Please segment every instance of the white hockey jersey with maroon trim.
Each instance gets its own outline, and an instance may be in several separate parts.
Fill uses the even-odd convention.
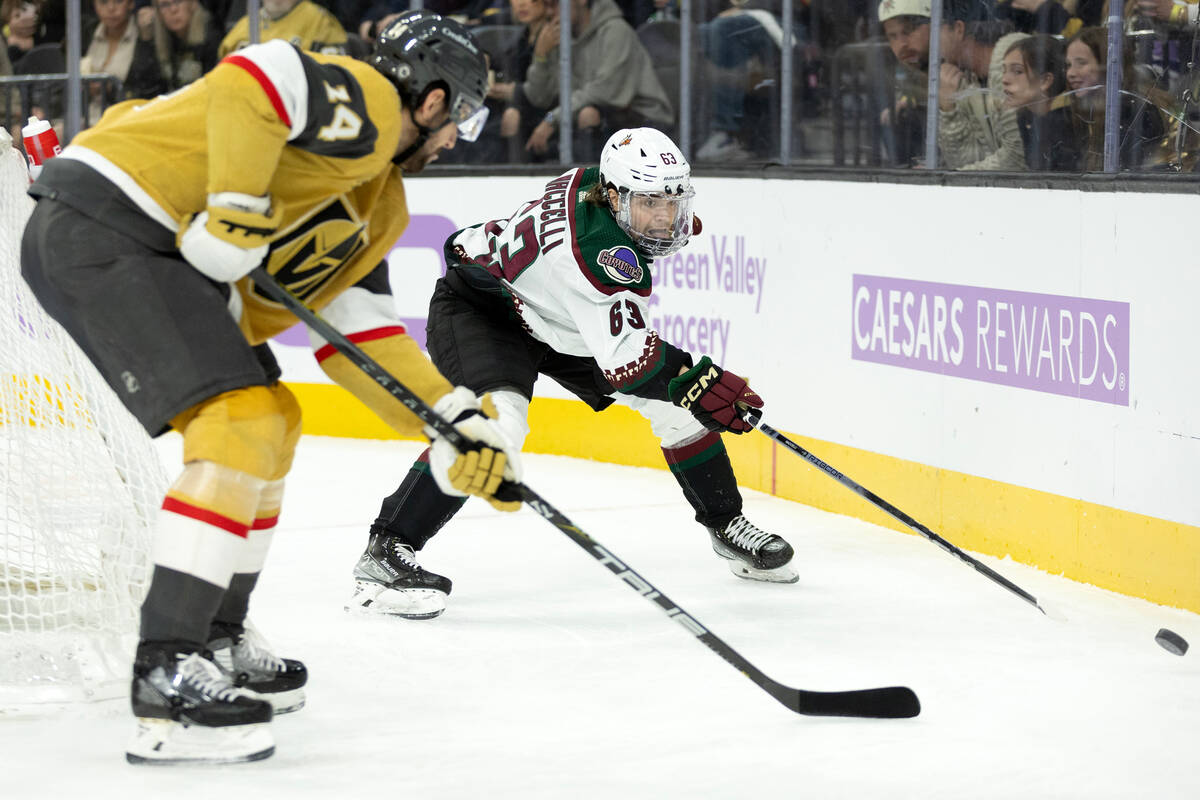
[[[620,228],[607,208],[583,201],[586,190],[600,179],[597,168],[571,170],[548,183],[542,195],[523,204],[509,219],[494,220],[459,231],[451,240],[453,254],[465,269],[483,269],[495,279],[496,289],[508,297],[530,334],[560,353],[594,358],[615,390],[666,400],[666,382],[677,373],[680,365],[691,362],[687,354],[662,341],[658,333],[649,328],[646,300],[652,290],[649,262]]]

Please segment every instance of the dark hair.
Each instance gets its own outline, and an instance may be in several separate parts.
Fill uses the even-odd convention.
[[[582,201],[611,210],[610,202],[607,192],[607,187],[601,182],[596,182],[587,188]]]
[[[1102,69],[1106,69],[1108,41],[1108,31],[1105,27],[1095,26],[1083,27],[1065,43],[1067,47],[1076,42],[1084,44],[1089,48]],[[1133,66],[1134,48],[1130,46],[1122,47],[1122,84],[1129,87],[1133,87]]]
[[[1015,31],[1014,25],[1009,20],[978,20],[966,22],[964,35],[982,44],[995,45],[1000,38]]]
[[[1039,81],[1045,74],[1052,75],[1052,83],[1047,95],[1053,97],[1062,93],[1066,88],[1065,65],[1065,45],[1059,40],[1049,35],[1039,34],[1019,40],[1009,47],[1004,55],[1007,57],[1010,53],[1019,52],[1026,69],[1030,73]]]

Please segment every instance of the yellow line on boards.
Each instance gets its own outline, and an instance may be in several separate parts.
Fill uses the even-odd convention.
[[[835,444],[785,433],[800,445],[964,550],[1012,559],[1083,583],[1200,613],[1200,528]],[[647,422],[633,410],[615,406],[598,415],[580,401],[534,398],[530,413],[531,433],[524,448],[530,452],[563,455],[634,466],[665,468],[665,463]],[[915,535],[902,524],[763,435],[724,436],[740,485]],[[353,438],[391,439],[400,438],[348,392],[336,385],[289,383],[304,411],[304,433]]]

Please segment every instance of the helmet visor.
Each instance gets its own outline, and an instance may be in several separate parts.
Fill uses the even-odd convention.
[[[454,105],[451,114],[451,121],[458,127],[458,138],[468,142],[475,142],[481,134],[489,115],[489,109],[484,105],[474,105],[465,98],[460,98]]]
[[[693,200],[695,193],[690,187],[680,194],[661,192],[630,192],[622,194],[618,212],[618,221],[643,251],[652,256],[662,256],[676,251],[685,245],[691,234]]]

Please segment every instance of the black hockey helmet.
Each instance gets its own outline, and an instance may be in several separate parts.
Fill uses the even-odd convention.
[[[379,34],[370,63],[396,86],[405,105],[415,110],[433,88],[443,88],[446,92],[451,121],[458,127],[460,137],[467,141],[475,141],[486,119],[485,101],[488,85],[488,67],[483,51],[471,33],[460,23],[429,11],[417,10],[402,14]]]

